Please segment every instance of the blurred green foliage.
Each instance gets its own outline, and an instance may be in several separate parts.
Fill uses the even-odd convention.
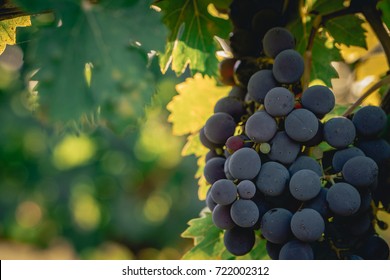
[[[59,127],[48,125],[33,113],[34,97],[27,93],[21,73],[24,69],[21,62],[22,50],[17,46],[8,48],[0,58],[0,240],[32,244],[45,248],[63,239],[72,246],[78,258],[179,258],[191,241],[181,239],[180,234],[186,227],[186,222],[197,214],[204,204],[197,200],[197,188],[195,180],[187,174],[194,174],[196,166],[194,158],[181,159],[180,152],[184,143],[184,138],[172,136],[170,126],[166,121],[168,113],[165,107],[175,93],[174,86],[185,78],[176,78],[173,74],[159,75],[157,91],[152,103],[147,109],[147,114],[138,127],[127,134],[119,136],[103,126],[96,126],[89,120],[80,131],[81,123],[72,123]],[[107,247],[116,254],[109,256]]]

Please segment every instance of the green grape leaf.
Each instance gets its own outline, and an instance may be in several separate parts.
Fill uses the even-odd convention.
[[[77,2],[66,0],[53,2],[54,12],[60,14],[61,22],[60,27],[47,27],[39,31],[32,47],[27,54],[27,61],[31,69],[40,69],[33,78],[38,81],[37,89],[39,93],[41,111],[51,120],[65,121],[79,119],[83,114],[98,111],[103,122],[108,126],[115,128],[118,123],[126,123],[133,126],[137,119],[143,115],[145,104],[149,103],[155,90],[155,77],[148,67],[149,60],[148,51],[162,49],[165,38],[166,30],[161,24],[159,14],[152,10],[148,1],[137,0],[112,2],[107,0],[99,1],[99,5],[85,1]]]
[[[26,27],[31,25],[30,16],[21,16],[23,17],[19,17],[11,19],[0,21],[0,53],[1,55],[4,51],[7,45],[14,45],[16,42],[16,31],[17,27]]]
[[[203,126],[207,120],[213,113],[214,106],[218,100],[224,96],[226,96],[230,88],[225,86],[219,87],[215,79],[205,76],[204,77],[200,74],[196,74],[193,78],[187,78],[185,82],[181,83],[176,86],[176,90],[179,94],[175,96],[167,106],[167,108],[171,113],[167,120],[173,124],[173,134],[178,136],[198,132]]]
[[[322,80],[327,86],[331,87],[331,79],[339,77],[336,71],[331,64],[332,61],[342,61],[340,51],[330,39],[323,32],[316,34],[313,44],[312,52],[310,80],[312,81],[318,79]],[[289,27],[290,31],[294,34],[294,36],[297,40],[297,44],[296,49],[302,54],[304,54],[308,43],[309,37],[312,27],[312,25],[310,21],[305,24],[304,25],[300,19],[291,24]]]
[[[158,0],[154,4],[163,10],[164,15],[163,20],[164,24],[169,28],[170,32],[166,46],[165,53],[161,55],[160,60],[161,68],[164,74],[169,67],[179,75],[185,71],[188,65],[193,72],[211,75],[215,75],[217,70],[218,61],[215,55],[217,48],[214,36],[223,38],[227,38],[231,28],[230,21],[212,16],[208,10],[208,6],[214,1],[208,0],[177,0],[173,1],[165,0]]]
[[[187,252],[183,255],[182,259],[187,260],[194,260],[192,259],[204,260],[221,259],[222,254],[226,251],[223,242],[223,231],[215,226],[212,221],[211,214],[207,212],[203,217],[190,220],[189,223],[189,227],[182,233],[182,237],[187,238],[192,238],[194,241],[194,247]]]
[[[382,13],[382,19],[384,23],[385,23],[388,28],[390,28],[390,2],[386,0],[381,0],[383,1],[379,1],[378,6]]]
[[[326,22],[325,26],[327,30],[334,39],[336,43],[343,44],[347,46],[356,46],[364,48],[367,48],[366,39],[366,30],[362,26],[364,20],[355,15],[346,15],[346,16],[335,18],[330,20]]]

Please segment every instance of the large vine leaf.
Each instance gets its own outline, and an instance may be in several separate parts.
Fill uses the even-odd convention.
[[[7,20],[0,21],[0,54],[2,54],[3,53],[5,49],[7,44],[10,45],[14,45],[16,42],[16,31],[17,27],[26,27],[31,25],[30,16],[21,16],[23,17],[19,17]]]
[[[214,106],[218,100],[224,96],[226,96],[230,88],[217,86],[217,81],[213,78],[197,74],[192,78],[187,78],[185,82],[181,83],[176,86],[176,90],[179,94],[174,97],[171,102],[167,105],[167,109],[171,112],[168,119],[173,125],[173,135],[183,135],[191,133],[195,133],[200,130],[207,120],[213,113]]]
[[[150,8],[150,1],[137,0],[125,1],[115,1],[103,0],[94,5],[89,1],[79,1],[63,0],[50,3],[61,20],[59,27],[51,27],[40,30],[32,46],[27,55],[27,61],[32,69],[39,69],[38,73],[32,78],[38,81],[37,89],[39,93],[41,109],[50,119],[64,121],[77,119],[84,114],[99,110],[102,119],[113,127],[124,120],[130,125],[143,115],[145,105],[149,102],[154,91],[154,76],[148,67],[148,51],[162,49],[166,32],[160,21],[159,14]]]
[[[226,39],[231,29],[230,22],[226,20],[212,16],[208,11],[208,6],[214,1],[208,0],[177,0],[173,1],[165,0],[159,0],[154,4],[162,9],[164,14],[163,21],[170,31],[165,52],[160,59],[160,65],[163,73],[170,67],[179,75],[183,73],[188,65],[193,72],[198,72],[203,74],[214,75],[216,72],[218,62],[215,55],[217,48],[214,39],[214,35]]]

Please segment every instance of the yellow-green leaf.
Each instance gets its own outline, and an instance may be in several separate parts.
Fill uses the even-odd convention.
[[[226,96],[231,87],[223,87],[217,86],[216,80],[207,76],[203,76],[200,74],[196,74],[193,78],[189,78],[184,82],[176,86],[176,89],[179,94],[173,98],[171,102],[166,106],[171,113],[168,119],[173,125],[173,135],[184,135],[196,132],[200,130],[207,120],[213,113],[214,106],[219,99]]]
[[[7,20],[0,21],[0,53],[1,55],[4,51],[7,45],[14,45],[16,42],[16,28],[18,27],[22,27],[31,26],[31,23],[30,16],[21,16],[23,17],[19,17]]]

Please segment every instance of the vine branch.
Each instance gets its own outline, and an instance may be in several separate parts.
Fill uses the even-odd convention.
[[[369,88],[361,97],[357,100],[344,112],[342,116],[346,117],[352,113],[358,106],[362,104],[362,103],[367,97],[380,88],[385,85],[386,85],[390,84],[390,74],[389,74],[382,79]]]

